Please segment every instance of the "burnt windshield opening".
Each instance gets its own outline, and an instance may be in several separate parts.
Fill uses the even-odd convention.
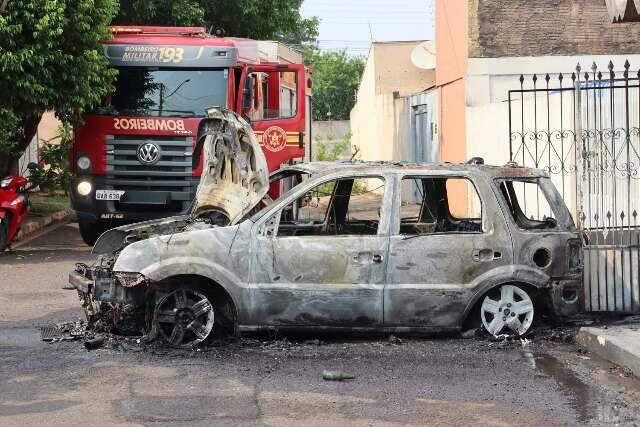
[[[166,69],[154,67],[119,67],[117,77],[113,83],[115,90],[105,100],[100,107],[94,109],[93,114],[117,115],[119,114],[137,116],[205,116],[205,109],[216,106],[226,107],[228,96],[228,69]]]
[[[538,179],[522,179],[520,180],[504,180],[500,181],[500,191],[517,226],[526,230],[542,230],[555,229],[557,226],[556,216],[546,195],[542,188]]]

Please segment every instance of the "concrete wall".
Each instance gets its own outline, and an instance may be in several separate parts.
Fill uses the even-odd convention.
[[[634,54],[638,52],[637,43],[633,42],[640,39],[640,25],[633,22],[613,23],[605,0],[470,0],[470,57],[483,57],[487,58],[502,57],[619,53]],[[441,0],[449,4],[453,0]]]
[[[41,144],[45,141],[53,140],[50,143],[56,143],[55,138],[62,123],[56,118],[54,112],[50,111],[51,112],[45,112],[38,126],[37,132],[25,152],[18,161],[18,173],[24,175],[27,171],[27,165],[31,162],[39,162],[39,153]]]
[[[422,41],[408,42],[373,43],[357,93],[357,101],[351,113],[352,146],[360,150],[357,158],[364,160],[410,160],[410,150],[411,102],[409,99],[413,94],[420,93],[433,86],[435,82],[435,70],[419,69],[411,63],[411,52]]]
[[[467,0],[436,0],[436,50],[437,54],[436,81],[440,103],[440,116],[438,121],[440,126],[440,157],[441,161],[459,162],[467,160],[467,154],[465,132],[465,95],[468,49]]]
[[[339,121],[316,121],[312,123],[312,136],[313,140],[312,147],[312,152],[315,161],[318,152],[319,144],[323,144],[328,150],[332,150],[338,144],[346,140],[351,140],[351,126],[349,120],[343,120]],[[349,143],[345,149],[339,154],[339,160],[348,160],[351,156],[351,144]]]

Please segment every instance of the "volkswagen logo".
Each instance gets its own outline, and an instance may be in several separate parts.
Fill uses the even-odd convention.
[[[160,151],[159,147],[155,144],[151,143],[147,143],[140,145],[137,149],[137,157],[140,162],[144,164],[153,164],[159,160],[160,156]]]

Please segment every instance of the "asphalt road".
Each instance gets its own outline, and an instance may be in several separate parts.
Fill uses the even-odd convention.
[[[38,327],[83,317],[75,292],[61,289],[74,262],[90,260],[88,250],[81,242],[74,224],[60,227],[8,254],[0,255],[0,425],[322,425],[577,425],[640,425],[640,387],[637,379],[591,355],[578,353],[572,344],[554,344],[539,334],[530,344],[493,342],[478,338],[464,340],[455,336],[431,338],[404,337],[398,345],[381,336],[363,337],[283,337],[251,336],[233,344],[194,351],[176,351],[123,339],[111,340],[106,347],[88,352],[79,341],[49,344],[41,341]],[[328,383],[320,378],[324,369],[339,370],[355,375],[355,380]]]

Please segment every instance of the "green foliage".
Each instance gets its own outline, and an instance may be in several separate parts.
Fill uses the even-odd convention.
[[[336,51],[321,51],[312,47],[307,47],[304,52],[305,58],[305,63],[313,68],[313,120],[349,120],[350,112],[355,103],[355,94],[358,88],[365,64],[364,58],[348,56],[346,50]]]
[[[332,139],[328,139],[327,142],[316,141],[314,148],[315,148],[314,159],[316,161],[325,161],[334,162],[339,160],[342,153],[349,148],[350,144],[350,135],[342,140],[336,143],[330,148],[328,142],[332,141]]]
[[[39,214],[49,214],[65,210],[65,209],[69,208],[69,197],[67,196],[55,193],[45,195],[43,194],[35,193],[30,196],[29,200],[31,205],[31,212]]]
[[[45,166],[31,171],[30,178],[31,183],[40,187],[42,191],[58,188],[64,190],[66,194],[70,187],[72,174],[69,162],[69,151],[73,143],[73,137],[70,125],[59,128],[57,136],[47,141],[44,141],[41,149],[41,159]]]
[[[22,152],[34,135],[42,113],[53,109],[64,123],[77,123],[83,110],[99,102],[110,89],[109,81],[114,78],[116,73],[108,68],[100,43],[109,37],[108,26],[117,11],[117,0],[10,0],[5,12],[0,15],[0,104],[0,122],[13,115],[13,124],[18,126],[17,130],[2,130],[0,144],[5,152]]]
[[[120,12],[114,22],[118,24],[159,25],[203,25],[216,28],[223,27],[229,36],[246,37],[260,40],[273,39],[295,43],[300,43],[313,40],[318,36],[318,18],[305,19],[300,14],[300,8],[303,0],[121,0]]]

